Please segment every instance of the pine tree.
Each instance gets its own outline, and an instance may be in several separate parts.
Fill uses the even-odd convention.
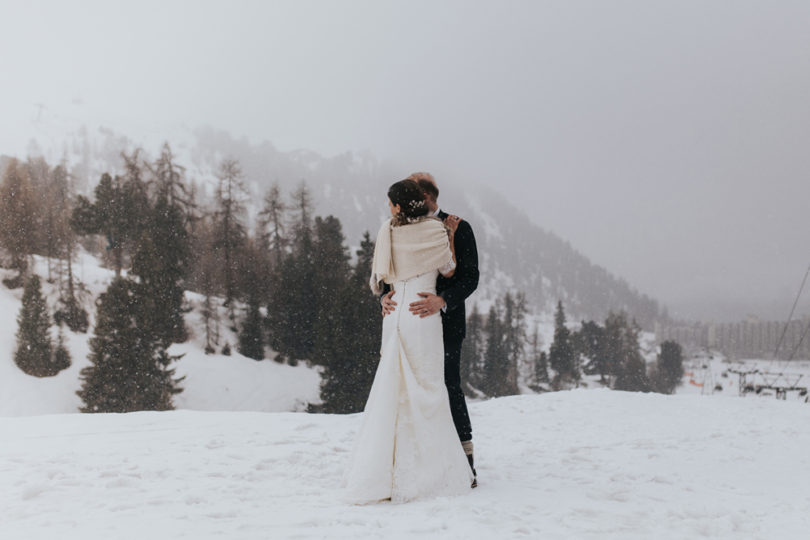
[[[187,337],[184,321],[184,289],[183,284],[187,271],[190,243],[185,227],[183,214],[179,206],[171,206],[167,198],[159,194],[154,208],[149,210],[152,217],[151,225],[143,233],[132,262],[132,274],[140,277],[136,289],[141,304],[149,307],[144,321],[149,325],[143,330],[151,333],[162,346],[167,347],[172,343],[185,341]]]
[[[682,353],[682,348],[677,342],[671,341],[664,341],[661,345],[656,367],[651,383],[656,391],[661,393],[670,394],[674,393],[677,386],[681,384],[684,373]]]
[[[514,297],[507,292],[504,297],[503,303],[504,307],[504,328],[505,334],[504,341],[508,362],[505,391],[511,394],[518,394],[518,377],[525,355],[526,334],[525,325],[526,312],[527,312],[525,296],[520,294]]]
[[[335,303],[332,297],[333,291],[348,287],[351,274],[348,249],[345,245],[345,239],[340,221],[332,215],[325,218],[316,217],[314,227],[313,262],[313,278],[311,284],[311,291],[308,299],[312,306],[314,318],[312,322],[313,344],[317,339],[317,335],[321,333],[324,325],[332,326],[336,324],[335,318],[339,318],[341,314],[333,309]]]
[[[77,242],[76,235],[71,225],[72,206],[71,197],[70,176],[65,165],[63,164],[54,168],[50,174],[45,201],[46,206],[44,235],[45,239],[45,252],[49,259],[56,257],[59,261],[60,300],[61,307],[54,312],[54,319],[60,326],[63,322],[74,332],[86,332],[89,324],[87,311],[81,306],[76,296],[72,265],[75,247]]]
[[[484,377],[483,371],[484,361],[483,361],[485,346],[484,331],[484,320],[478,309],[477,304],[474,304],[471,312],[467,319],[466,332],[466,337],[462,343],[460,369],[460,374],[462,382],[466,390],[471,392],[475,389],[481,387],[481,382]]]
[[[207,354],[213,354],[219,345],[220,333],[220,321],[218,305],[214,298],[222,290],[221,281],[217,278],[220,274],[220,262],[217,258],[217,253],[214,248],[215,240],[214,221],[208,216],[196,221],[195,234],[191,237],[192,253],[189,278],[190,286],[204,296],[202,311],[205,333],[206,345],[205,350]]]
[[[169,356],[150,334],[144,331],[145,325],[139,320],[147,307],[139,304],[139,299],[132,282],[122,278],[116,278],[99,298],[94,336],[90,341],[90,365],[81,371],[82,387],[77,393],[83,402],[82,412],[128,412],[142,410],[168,410],[173,408],[172,397],[181,391],[178,385],[181,379],[174,379],[174,370],[168,367],[178,358]]]
[[[270,304],[268,308],[268,325],[270,329],[272,348],[291,361],[312,357],[315,344],[315,324],[323,299],[331,288],[338,289],[341,283],[324,283],[327,274],[336,275],[342,271],[345,280],[345,261],[337,263],[344,269],[318,268],[317,257],[323,261],[331,256],[337,261],[346,259],[339,222],[332,218],[339,226],[332,222],[328,226],[325,220],[319,220],[321,238],[317,255],[311,216],[311,199],[306,184],[302,184],[293,196],[295,215],[295,220],[292,225],[291,250],[282,260],[270,296]],[[326,246],[329,237],[337,246]]]
[[[618,371],[614,385],[614,389],[626,391],[636,391],[647,392],[650,388],[649,380],[647,375],[646,364],[641,354],[638,338],[640,330],[635,321],[627,325],[626,318],[620,342],[621,361],[618,367]]]
[[[50,335],[50,322],[46,303],[41,291],[40,278],[34,274],[27,281],[24,289],[21,308],[18,318],[17,347],[14,358],[18,367],[27,374],[39,377],[53,376],[61,370],[52,358],[53,348]]]
[[[60,299],[61,306],[54,314],[54,322],[58,325],[66,324],[73,332],[77,332],[84,333],[88,330],[89,324],[87,311],[82,307],[70,288],[67,293],[61,294]]]
[[[539,332],[539,328],[536,327],[529,341],[531,359],[534,370],[534,380],[531,388],[536,391],[542,391],[547,389],[543,386],[550,382],[548,370],[548,358],[546,353],[542,349],[542,339]]]
[[[556,390],[566,388],[575,383],[579,380],[580,376],[570,332],[566,325],[566,320],[564,310],[561,301],[559,301],[555,315],[555,328],[553,341],[550,347],[549,356],[549,361],[551,368],[555,371],[556,375],[552,381],[552,387]]]
[[[57,167],[54,171],[46,170],[47,180],[40,188],[39,197],[41,202],[39,232],[41,244],[38,251],[47,257],[48,277],[47,282],[53,283],[53,269],[52,262],[59,259],[61,254],[61,244],[57,239],[57,233],[59,226],[58,219],[63,216],[68,217],[67,173],[63,168]]]
[[[125,167],[125,173],[121,187],[122,203],[123,207],[121,213],[124,225],[122,242],[126,252],[129,256],[137,250],[140,240],[144,233],[149,231],[153,220],[148,184],[144,177],[145,169],[149,166],[140,159],[140,149],[135,149],[131,155],[121,152]]]
[[[103,234],[108,242],[107,251],[111,254],[113,266],[117,277],[120,277],[124,264],[125,247],[132,234],[129,212],[136,211],[128,206],[130,204],[121,177],[112,178],[109,174],[104,173],[95,189],[95,203],[91,202],[83,196],[78,196],[71,219],[71,225],[76,233],[80,235]]]
[[[277,284],[273,287],[268,312],[268,324],[270,331],[272,348],[277,351],[282,359],[286,358],[291,361],[308,358],[314,348],[313,328],[317,307],[312,299],[314,287],[314,268],[311,253],[297,251],[286,256],[279,267]]]
[[[242,221],[244,210],[243,198],[246,194],[241,167],[236,160],[226,159],[221,162],[218,176],[219,180],[216,193],[217,207],[215,218],[215,240],[213,246],[218,259],[221,260],[222,276],[225,300],[224,304],[228,309],[229,317],[235,326],[235,310],[234,301],[239,297],[238,282],[240,255],[245,243],[246,231]]]
[[[53,357],[53,367],[57,372],[69,368],[72,362],[70,354],[64,342],[64,335],[60,327],[56,347],[54,350]]]
[[[247,314],[239,334],[239,345],[238,349],[241,354],[245,356],[256,360],[260,360],[264,359],[264,319],[261,314],[260,310],[261,300],[261,295],[258,287],[247,287]],[[248,281],[258,282],[259,278],[258,269],[251,265],[247,267],[246,276]]]
[[[194,205],[193,197],[185,182],[185,168],[175,162],[169,143],[165,142],[161,150],[161,155],[150,168],[157,187],[157,197],[165,199],[168,206],[182,209],[182,214],[189,214]]]
[[[313,206],[311,193],[305,181],[301,181],[297,190],[292,194],[291,198],[292,202],[289,208],[293,213],[293,220],[292,227],[294,236],[293,241],[294,244],[299,244],[311,238],[312,228],[312,218]]]
[[[371,387],[379,358],[380,344],[380,332],[372,330],[380,327],[380,310],[378,298],[368,289],[368,280],[374,248],[370,235],[366,232],[357,253],[357,262],[351,273],[351,278],[341,289],[337,290],[334,300],[330,305],[332,312],[328,316],[335,323],[324,329],[328,334],[319,336],[316,352],[322,358],[315,358],[325,365],[321,387],[321,396],[324,412],[335,413],[351,413],[363,410]]]
[[[484,378],[480,389],[488,395],[493,397],[510,395],[510,389],[508,377],[509,365],[509,357],[505,341],[506,337],[505,325],[502,319],[502,308],[499,300],[491,306],[486,320],[485,331],[487,340],[484,356]]]
[[[11,159],[6,168],[0,188],[0,244],[9,254],[11,258],[11,267],[19,271],[20,277],[15,280],[5,280],[6,285],[15,288],[23,285],[23,274],[28,270],[28,257],[34,253],[37,243],[37,208],[36,199],[26,166],[15,159]]]
[[[626,329],[628,324],[624,313],[611,313],[605,319],[601,346],[600,348],[601,352],[599,364],[600,367],[610,379],[611,388],[614,386],[616,377],[619,375],[625,355],[626,333]]]
[[[258,235],[262,249],[269,251],[272,255],[271,259],[273,267],[278,267],[281,263],[284,251],[288,243],[285,233],[285,214],[288,208],[282,199],[280,189],[277,183],[274,183],[265,195],[263,208],[259,215]]]
[[[575,349],[578,354],[586,358],[587,361],[584,368],[585,372],[589,374],[599,374],[601,383],[607,385],[607,379],[606,377],[609,372],[609,366],[604,351],[604,343],[603,345],[605,331],[600,325],[593,321],[583,321],[581,325],[580,330],[574,333],[573,338]]]
[[[204,350],[205,354],[211,354],[215,353],[214,345],[218,344],[218,332],[215,331],[218,327],[218,320],[216,316],[216,309],[214,306],[210,295],[206,295],[203,301],[203,306],[201,312],[204,322],[206,340],[206,344]]]

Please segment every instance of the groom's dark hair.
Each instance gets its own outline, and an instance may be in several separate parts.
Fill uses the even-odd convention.
[[[421,179],[417,181],[419,187],[426,196],[431,198],[434,202],[437,200],[439,195],[439,191],[435,183],[425,179]]]
[[[411,174],[408,178],[417,182],[419,187],[426,196],[431,198],[435,201],[437,201],[439,195],[439,191],[434,178],[429,172],[416,172]]]

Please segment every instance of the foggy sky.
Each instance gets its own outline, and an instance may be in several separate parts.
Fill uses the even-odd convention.
[[[489,183],[536,221],[568,240],[582,253],[686,317],[738,319],[750,314],[785,319],[810,257],[810,1],[605,1],[582,2],[460,1],[134,2],[128,1],[0,2],[0,153],[24,154],[29,138],[47,136],[30,127],[42,107],[131,135],[208,124],[289,150],[305,147],[327,155],[364,150],[402,164],[403,173],[428,169],[447,180]]]

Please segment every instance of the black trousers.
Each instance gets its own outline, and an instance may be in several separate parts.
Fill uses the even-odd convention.
[[[448,391],[451,413],[460,441],[467,441],[472,439],[472,430],[464,394],[461,386],[460,365],[462,339],[444,339],[444,358],[445,362],[444,371],[445,383]]]

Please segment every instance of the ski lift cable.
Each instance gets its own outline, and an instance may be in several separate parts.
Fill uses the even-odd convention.
[[[790,322],[791,322],[808,277],[810,274],[810,265],[805,274],[789,315],[788,319],[785,324],[781,335],[774,352],[773,358],[771,362],[775,361],[780,348],[788,329]]]
[[[810,330],[810,323],[807,324],[798,342],[792,351],[789,357],[785,363],[785,367],[792,360],[800,348],[805,338]],[[780,368],[783,369],[785,368]]]

